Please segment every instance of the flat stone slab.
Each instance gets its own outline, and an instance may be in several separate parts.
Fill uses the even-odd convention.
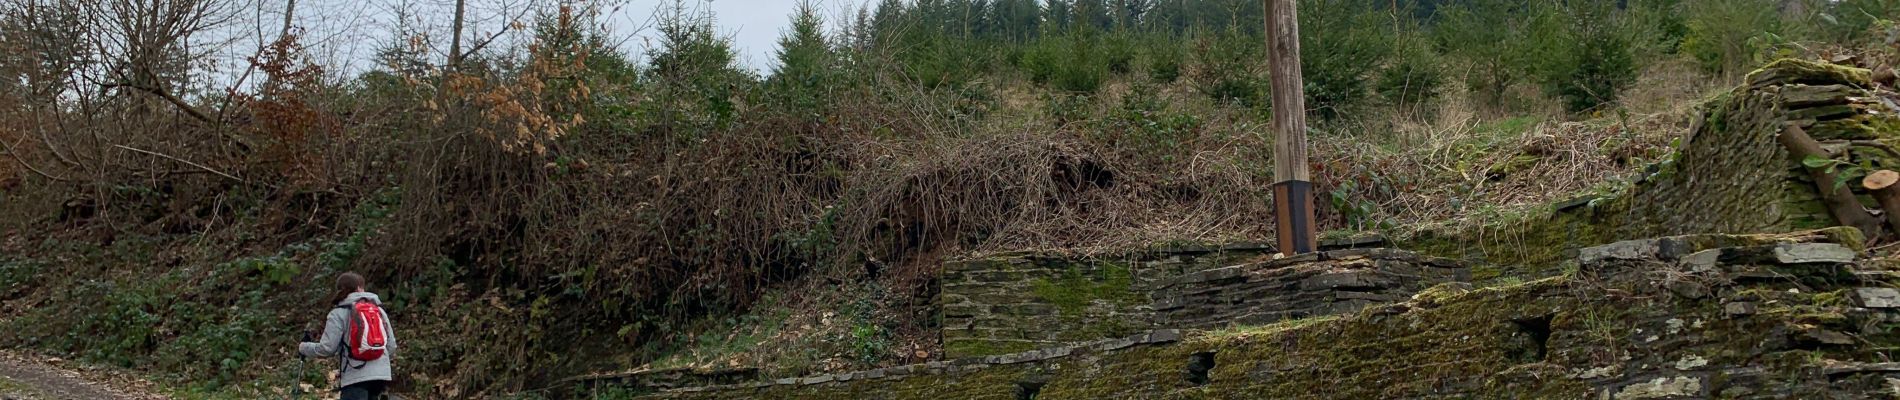
[[[1587,264],[1599,263],[1608,260],[1629,260],[1654,259],[1659,250],[1658,242],[1653,239],[1643,239],[1641,240],[1626,240],[1599,246],[1587,247],[1580,250],[1579,257],[1581,262]]]
[[[1852,262],[1857,255],[1855,251],[1839,244],[1825,243],[1784,243],[1776,246],[1774,250],[1776,261],[1786,264],[1827,263],[1845,263]]]
[[[1347,289],[1372,289],[1385,287],[1388,280],[1380,276],[1376,270],[1356,270],[1321,274],[1302,280],[1299,284],[1300,290]]]
[[[1861,307],[1889,309],[1896,308],[1900,308],[1900,290],[1892,288],[1857,288],[1855,291],[1855,296]]]

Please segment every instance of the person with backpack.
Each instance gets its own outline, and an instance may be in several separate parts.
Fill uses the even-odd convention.
[[[342,400],[369,400],[382,398],[392,377],[391,359],[397,346],[391,323],[381,307],[380,300],[376,294],[365,291],[366,280],[352,271],[337,276],[336,292],[330,299],[331,307],[319,338],[316,342],[301,342],[298,349],[300,355],[312,357],[336,357],[339,361],[339,389]]]

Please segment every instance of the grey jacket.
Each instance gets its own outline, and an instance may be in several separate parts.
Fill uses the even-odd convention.
[[[366,362],[348,359],[348,350],[344,349],[343,340],[348,331],[352,311],[346,308],[333,308],[329,312],[321,337],[317,343],[306,342],[299,344],[299,353],[305,356],[320,358],[336,358],[340,369],[339,386],[346,386],[361,382],[379,380],[387,381],[392,380],[391,360],[397,351],[397,341],[386,311],[384,321],[386,336],[386,350],[384,356],[378,359]],[[357,292],[349,296],[336,306],[349,306],[359,299],[366,299],[380,306],[381,302],[377,295],[369,292]]]

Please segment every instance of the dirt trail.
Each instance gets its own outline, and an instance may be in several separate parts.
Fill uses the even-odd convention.
[[[45,359],[0,351],[0,400],[132,400],[163,399],[167,397],[149,393],[139,387],[145,384],[125,379],[108,376],[102,373],[84,374],[56,365],[59,359]]]

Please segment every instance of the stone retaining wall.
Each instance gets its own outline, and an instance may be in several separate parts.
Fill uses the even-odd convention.
[[[1152,333],[1116,342],[1117,349],[1088,350],[1072,347],[859,372],[663,392],[649,397],[664,399],[1045,399],[1248,398],[1298,399],[1581,398],[1598,399],[1759,398],[1890,398],[1900,392],[1900,364],[1889,361],[1884,353],[1900,340],[1900,278],[1887,267],[1893,260],[1856,260],[1852,247],[1814,241],[1832,236],[1817,234],[1778,237],[1685,237],[1625,242],[1587,250],[1574,274],[1512,285],[1474,290],[1458,284],[1437,285],[1400,302],[1339,317],[1201,333]]]
[[[1267,262],[1232,266],[1187,274],[1168,280],[1153,292],[1154,325],[1201,329],[1240,325],[1257,325],[1312,316],[1344,314],[1374,305],[1403,301],[1418,291],[1440,283],[1469,281],[1469,272],[1460,265],[1448,259],[1425,257],[1407,251],[1387,249],[1356,249],[1315,253]]]
[[[1451,223],[1425,227],[1402,238],[1400,246],[1428,254],[1483,261],[1491,271],[1478,273],[1480,281],[1506,276],[1528,279],[1554,275],[1561,260],[1575,256],[1577,249],[1623,240],[1675,235],[1779,233],[1836,226],[1799,158],[1792,156],[1777,140],[1787,123],[1799,126],[1838,158],[1875,169],[1900,169],[1900,157],[1874,146],[1848,145],[1852,143],[1893,143],[1900,139],[1900,94],[1869,83],[1869,70],[1787,58],[1748,75],[1745,84],[1705,101],[1690,130],[1672,154],[1632,177],[1626,189],[1594,194],[1550,205],[1548,212],[1540,211],[1481,224]],[[1564,163],[1563,158],[1537,155],[1540,163]],[[1865,190],[1856,182],[1846,186],[1865,197]],[[1862,205],[1874,206],[1873,198],[1862,197]]]
[[[1266,257],[1273,249],[1260,245],[1236,245],[1217,248],[1178,248],[1120,258],[1072,257],[1038,254],[1008,254],[946,262],[940,280],[942,291],[939,303],[943,320],[943,341],[947,357],[983,356],[1019,352],[1042,347],[1126,336],[1155,328],[1150,293],[1158,282],[1188,273]]]
[[[1124,336],[1145,330],[1165,328],[1199,329],[1272,322],[1290,318],[1351,312],[1370,305],[1398,301],[1432,284],[1467,280],[1469,273],[1449,260],[1420,256],[1406,251],[1382,249],[1352,249],[1328,251],[1279,260],[1256,261],[1267,256],[1261,250],[1171,254],[1150,260],[1130,262],[1033,256],[1009,256],[951,262],[944,267],[942,299],[943,339],[948,358],[1010,353],[1051,345]]]

